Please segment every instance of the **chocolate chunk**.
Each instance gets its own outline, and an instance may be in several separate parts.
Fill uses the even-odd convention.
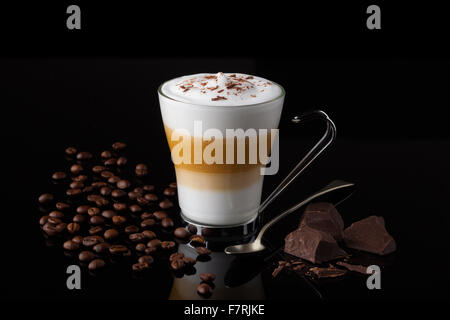
[[[314,276],[320,279],[323,278],[333,278],[342,276],[346,274],[348,272],[345,270],[339,269],[332,266],[325,268],[314,267],[309,269],[309,274]]]
[[[306,225],[314,229],[319,230],[332,235],[337,241],[341,241],[343,238],[344,223],[342,218],[334,206],[330,203],[322,202],[317,203],[312,203],[307,206],[301,220],[299,227]]]
[[[321,263],[336,259],[347,255],[347,253],[339,247],[335,239],[329,234],[319,230],[317,230],[307,226],[302,226],[302,227],[292,232],[286,236],[284,250],[285,252],[314,263]]]
[[[369,217],[354,223],[344,230],[344,240],[347,247],[380,255],[385,255],[394,252],[396,249],[396,245],[395,241],[385,228],[385,223],[383,217],[375,216],[371,216]]]

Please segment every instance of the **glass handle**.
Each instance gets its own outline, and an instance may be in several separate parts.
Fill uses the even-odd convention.
[[[266,199],[260,206],[257,213],[260,213],[274,200],[310,165],[325,149],[333,143],[336,137],[336,126],[324,111],[318,110],[314,110],[299,116],[295,116],[291,121],[295,123],[304,123],[313,120],[317,120],[319,119],[326,122],[327,124],[326,132],[324,134],[314,147],[308,152],[287,176],[283,180]]]

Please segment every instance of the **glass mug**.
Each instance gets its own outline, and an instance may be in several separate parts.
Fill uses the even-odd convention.
[[[261,205],[261,197],[264,177],[261,173],[262,163],[248,164],[248,155],[244,164],[231,164],[205,163],[197,164],[192,161],[187,164],[174,161],[176,174],[179,204],[183,218],[188,222],[200,225],[214,227],[229,227],[243,225],[254,221],[261,212],[308,166],[313,162],[316,157],[334,141],[336,129],[334,124],[323,111],[316,110],[292,119],[296,123],[300,123],[314,119],[321,119],[327,123],[327,128],[325,133],[319,141],[306,155]],[[194,151],[196,143],[202,146],[201,151],[205,149],[209,138],[204,135],[208,129],[218,130],[224,138],[222,145],[227,146],[226,129],[254,129],[257,134],[263,129],[269,130],[278,128],[284,101],[285,93],[284,89],[276,83],[271,82],[281,88],[281,94],[276,98],[261,103],[235,106],[201,105],[177,100],[164,94],[162,90],[164,83],[158,89],[159,100],[163,123],[173,160],[174,149],[182,141],[187,141]],[[278,143],[268,146],[269,151],[273,154],[278,151]],[[273,140],[269,133],[267,136],[258,136],[257,140],[264,139]],[[246,152],[248,151],[248,139],[245,144]],[[173,140],[174,132],[178,138]],[[201,130],[197,129],[201,122]],[[190,154],[191,159],[195,151]]]

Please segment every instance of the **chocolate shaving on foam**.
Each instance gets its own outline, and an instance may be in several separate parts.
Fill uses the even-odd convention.
[[[224,91],[224,89],[222,89],[217,92],[220,93]]]
[[[227,98],[222,96],[218,96],[214,98],[211,98],[212,101],[227,100]]]
[[[218,85],[214,87],[209,87],[205,88],[208,89],[212,91],[217,89],[220,87]]]

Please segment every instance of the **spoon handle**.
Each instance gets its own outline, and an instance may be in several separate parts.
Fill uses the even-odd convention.
[[[255,241],[261,241],[264,234],[267,230],[269,228],[281,219],[313,200],[321,196],[330,192],[348,187],[354,186],[354,183],[352,183],[340,180],[334,180],[322,189],[311,195],[307,198],[301,202],[288,209],[263,226],[260,231]]]

